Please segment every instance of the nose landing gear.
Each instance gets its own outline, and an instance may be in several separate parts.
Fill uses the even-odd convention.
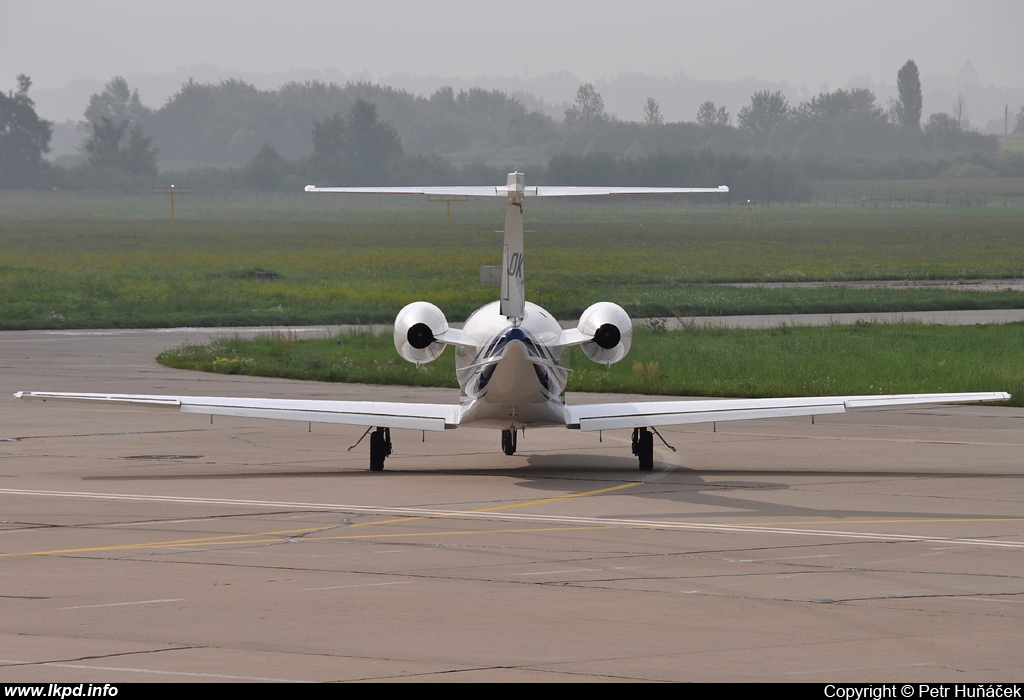
[[[517,431],[514,429],[502,429],[501,443],[502,449],[505,455],[511,456],[515,454],[517,447]]]

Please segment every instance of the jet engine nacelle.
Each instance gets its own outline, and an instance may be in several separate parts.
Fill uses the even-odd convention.
[[[589,359],[602,364],[609,365],[623,359],[631,346],[632,334],[632,325],[628,314],[619,306],[610,302],[599,302],[586,309],[580,318],[577,330],[589,336],[593,336],[593,340],[584,343],[581,347],[584,353]]]
[[[394,326],[394,341],[396,349],[403,358],[418,365],[432,361],[442,354],[445,344],[435,340],[450,329],[443,312],[436,306],[428,302],[418,301],[405,306],[397,315]]]

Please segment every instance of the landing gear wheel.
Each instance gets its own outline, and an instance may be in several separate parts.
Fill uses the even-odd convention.
[[[392,446],[389,428],[377,428],[370,434],[370,467],[371,471],[383,471],[385,459],[392,453]]]
[[[639,469],[643,471],[649,471],[653,469],[653,434],[646,428],[635,428],[633,432],[632,441],[632,453],[639,458]]]
[[[503,429],[502,432],[501,443],[504,454],[510,456],[515,454],[517,447],[517,431],[513,429]]]

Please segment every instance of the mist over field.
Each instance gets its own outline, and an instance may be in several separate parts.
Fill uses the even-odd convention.
[[[479,180],[511,168],[527,168],[545,180],[553,157],[604,154],[623,159],[702,151],[753,158],[950,158],[980,153],[982,160],[959,167],[953,160],[884,173],[889,177],[1018,175],[1017,168],[992,160],[1003,146],[973,136],[1024,133],[1024,45],[1016,34],[1024,19],[1024,6],[1010,0],[863,2],[853,7],[796,0],[687,6],[661,0],[542,3],[530,0],[508,5],[466,2],[290,6],[265,0],[208,4],[184,0],[172,9],[113,0],[98,10],[79,3],[58,0],[50,4],[4,3],[0,18],[11,31],[0,46],[0,91],[30,101],[40,120],[33,147],[58,167],[0,181],[63,189],[149,189],[138,178],[211,167],[251,169],[219,187],[286,189],[313,176],[344,182],[343,155],[327,153],[343,132],[373,141],[374,182]],[[910,60],[917,71],[915,117],[900,114],[904,93],[897,76]],[[800,166],[790,178],[834,178],[837,169]],[[357,129],[354,110],[361,99],[373,106]],[[894,127],[909,124],[927,138],[908,138]],[[808,189],[797,185],[775,194],[792,199]],[[857,167],[840,177],[879,176]],[[754,166],[718,167],[725,176]],[[653,172],[660,181],[691,175]]]
[[[1024,50],[1019,39],[1024,7],[1012,0],[984,0],[970,4],[948,0],[867,1],[851,5],[794,0],[767,3],[745,0],[714,4],[683,4],[657,0],[642,0],[628,4],[599,0],[586,3],[525,0],[510,4],[467,2],[290,5],[263,0],[204,3],[182,0],[169,12],[165,7],[114,0],[103,3],[103,12],[79,3],[60,0],[44,5],[10,1],[0,8],[0,18],[11,30],[0,48],[0,64],[10,73],[24,72],[35,79],[44,116],[49,119],[79,118],[89,96],[115,75],[123,75],[139,87],[144,104],[157,109],[189,76],[204,82],[236,77],[266,89],[291,80],[372,81],[426,95],[445,84],[527,91],[553,105],[570,102],[579,82],[593,82],[605,93],[610,113],[621,119],[640,119],[644,94],[629,96],[631,82],[638,89],[663,87],[657,97],[667,120],[692,119],[695,112],[669,96],[677,77],[719,84],[703,98],[725,103],[734,114],[740,106],[715,90],[763,85],[781,87],[793,101],[827,90],[852,87],[895,88],[895,71],[909,58],[920,64],[926,95],[949,88],[969,63],[981,88],[1024,88]],[[77,104],[49,105],[51,90],[77,90]],[[979,107],[976,120],[996,116]],[[925,109],[947,109],[948,105],[936,101]],[[625,75],[621,89],[611,86]]]

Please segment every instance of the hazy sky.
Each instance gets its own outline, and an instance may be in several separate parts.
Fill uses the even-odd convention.
[[[923,76],[955,74],[970,59],[982,85],[1024,87],[1024,2],[1017,0],[863,0],[839,3],[820,0],[738,0],[700,3],[665,0],[514,1],[480,0],[305,2],[178,0],[164,3],[119,0],[77,1],[0,0],[0,89],[14,88],[16,73],[28,73],[38,89],[59,88],[77,78],[108,80],[113,76],[171,72],[176,68],[207,64],[245,72],[281,72],[293,69],[332,68],[347,74],[368,71],[376,80],[394,74],[470,78],[482,75],[530,77],[567,70],[583,81],[595,81],[629,71],[662,76],[680,72],[702,79],[758,78],[835,89],[862,75],[892,83],[899,67],[909,58],[915,59]]]

